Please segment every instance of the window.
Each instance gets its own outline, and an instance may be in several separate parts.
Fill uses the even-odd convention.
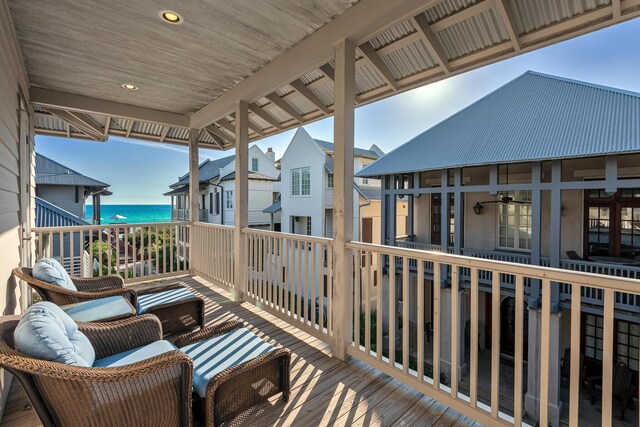
[[[334,186],[334,175],[331,173],[329,173],[327,177],[327,187],[329,188],[333,188]]]
[[[635,371],[639,371],[640,349],[640,325],[623,321],[618,321],[617,346],[618,361],[624,361],[629,368]]]
[[[368,180],[369,182],[368,178],[362,178],[362,184],[364,185],[368,185]],[[363,169],[370,165],[369,164],[363,163],[362,168]]]
[[[514,192],[501,193],[497,196],[500,198],[507,196],[512,198],[515,201],[526,203],[498,203],[498,246],[504,248],[523,250],[531,250],[531,222],[532,218],[531,205],[527,202],[531,202],[531,191],[516,191]]]
[[[226,209],[233,209],[234,207],[234,202],[233,191],[229,190],[231,191],[226,191]]]
[[[258,158],[252,158],[251,161],[252,161],[251,166],[251,171],[254,172],[258,172]]]
[[[442,225],[441,210],[441,194],[437,193],[433,193],[431,199],[431,244],[441,245],[441,229]],[[448,197],[449,201],[449,206],[448,233],[449,237],[448,245],[453,245],[454,241],[455,226],[454,209],[454,197],[453,193],[449,193]],[[445,226],[448,224],[445,221]]]
[[[213,193],[209,193],[209,213],[212,214],[214,213],[214,208]]]
[[[291,196],[306,196],[310,195],[310,167],[303,167],[305,168],[291,169]]]
[[[585,201],[586,223],[584,228],[585,232],[585,244],[584,253],[588,256],[610,256],[628,258],[633,258],[640,255],[640,189],[636,188],[623,189],[612,195],[606,193],[602,190],[586,190],[585,195]]]
[[[311,236],[312,230],[311,226],[312,222],[311,221],[311,217],[307,217],[306,226],[306,234],[309,236]]]
[[[200,209],[206,209],[206,195],[204,194],[202,194],[202,199],[201,204],[202,202]]]
[[[603,356],[602,350],[603,348],[603,318],[600,316],[585,314],[586,320],[584,338],[585,336],[584,352],[585,356],[597,360],[602,360]]]
[[[220,194],[216,189],[215,196],[215,214],[218,215],[220,214],[220,203],[221,205],[220,198]]]

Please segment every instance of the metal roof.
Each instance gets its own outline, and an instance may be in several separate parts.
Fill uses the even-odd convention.
[[[165,196],[183,195],[189,193],[189,188],[187,184],[186,186],[180,187],[176,189],[170,191],[163,194]]]
[[[281,211],[281,200],[277,200],[275,203],[268,207],[262,210],[264,211],[261,212],[266,213],[273,214],[278,212]]]
[[[365,199],[369,201],[372,200],[381,200],[381,194],[382,188],[371,188],[359,186],[358,184],[354,183],[354,189]]]
[[[35,196],[35,223],[36,227],[58,227],[84,225],[89,225],[88,222],[65,210],[45,200]]]
[[[104,189],[110,186],[110,185],[86,176],[63,165],[41,154],[36,153],[36,161],[35,168],[36,180],[36,185],[50,185],[73,186],[95,187]]]
[[[501,163],[508,163],[591,156],[640,151],[640,94],[626,91],[529,71],[419,135],[359,172],[355,176],[372,177],[390,174]]]
[[[219,178],[220,170],[235,160],[235,155],[229,156],[214,160],[207,159],[199,165],[199,182],[204,183],[216,178]],[[178,182],[170,185],[171,188],[189,184],[189,173],[187,173],[180,177]]]
[[[277,179],[266,175],[254,172],[249,172],[248,175],[248,179],[251,180],[274,181],[277,181]],[[235,171],[226,175],[219,180],[221,181],[226,181],[235,180]]]
[[[372,159],[377,159],[382,156],[384,156],[384,152],[383,152],[374,144],[370,149],[354,148],[354,156],[359,157],[364,157]],[[329,142],[317,139],[313,139],[320,148],[327,154],[333,154],[334,150],[334,143]]]

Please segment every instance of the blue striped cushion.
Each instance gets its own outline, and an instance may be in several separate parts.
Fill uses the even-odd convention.
[[[242,328],[193,344],[180,348],[192,358],[194,367],[193,385],[194,389],[202,398],[206,398],[206,391],[209,381],[216,375],[226,369],[251,360],[276,348],[267,343],[247,329]]]
[[[138,296],[137,303],[137,314],[143,314],[151,308],[159,305],[183,300],[187,300],[195,298],[195,295],[187,289],[183,288],[179,288],[166,291]]]

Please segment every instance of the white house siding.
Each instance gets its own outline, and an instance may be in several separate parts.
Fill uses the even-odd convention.
[[[18,120],[18,88],[21,87],[24,96],[28,97],[28,85],[21,57],[18,51],[6,1],[0,4],[0,50],[2,57],[0,64],[0,99],[5,100],[0,105],[0,260],[0,280],[4,288],[0,295],[0,304],[2,308],[2,314],[12,314],[20,311],[20,292],[16,283],[11,276],[11,270],[21,264],[20,213],[19,174],[20,176]],[[9,376],[4,370],[0,376],[0,416],[3,411],[10,383]]]
[[[85,219],[85,210],[84,187],[78,187],[78,203],[75,202],[76,191],[75,186],[64,186],[40,185],[38,188],[38,196],[75,215],[82,219]]]
[[[324,153],[304,130],[298,130],[294,136],[282,158],[281,173],[281,199],[282,207],[281,230],[285,232],[291,232],[291,216],[312,217],[311,227],[312,235],[319,236],[324,236],[324,193],[326,184],[324,163],[325,157]],[[309,196],[291,196],[291,169],[310,166],[310,174],[311,184]]]

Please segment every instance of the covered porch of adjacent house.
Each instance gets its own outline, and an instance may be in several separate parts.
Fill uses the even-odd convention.
[[[579,1],[571,8],[534,3],[535,12],[509,1],[363,0],[356,2],[329,1],[311,11],[285,0],[262,14],[255,14],[250,4],[238,3],[243,16],[266,18],[268,30],[254,29],[265,22],[247,22],[226,10],[183,4],[184,22],[168,28],[153,2],[136,2],[128,17],[109,5],[98,11],[85,7],[71,8],[56,16],[38,0],[4,2],[0,11],[3,35],[0,41],[10,60],[0,94],[12,107],[0,126],[7,131],[13,163],[8,167],[19,186],[10,185],[15,216],[4,217],[0,243],[12,250],[0,266],[3,275],[17,265],[28,266],[50,251],[54,233],[84,242],[100,241],[99,268],[84,268],[83,274],[120,273],[131,283],[190,273],[187,283],[209,297],[211,321],[226,310],[254,325],[256,331],[289,345],[301,360],[293,367],[295,393],[288,403],[259,408],[248,424],[346,423],[424,425],[425,419],[444,424],[522,425],[526,418],[544,425],[558,425],[559,380],[547,369],[558,355],[552,298],[563,284],[575,296],[590,288],[603,295],[602,425],[611,425],[614,416],[612,331],[617,297],[640,293],[637,280],[510,263],[353,241],[354,107],[640,15],[638,0]],[[104,141],[113,135],[190,146],[188,220],[169,223],[104,226],[33,229],[33,191],[30,172],[34,133]],[[248,148],[251,141],[334,115],[334,170],[333,239],[254,230],[247,226]],[[513,322],[518,331],[524,330],[524,291],[534,285],[540,292],[540,339],[534,340],[537,370],[524,382],[523,334],[515,336],[512,414],[500,407],[500,332],[496,321],[491,339],[490,398],[483,402],[480,370],[485,371],[475,338],[469,342],[469,388],[459,364],[464,358],[463,312],[470,312],[470,336],[478,336],[480,279],[490,278],[492,307],[500,311],[501,276],[508,276],[517,309]],[[198,221],[198,148],[236,149],[235,227],[216,226]],[[580,423],[580,322],[572,316],[569,425]],[[432,365],[425,363],[423,299],[425,291],[434,295]],[[4,312],[13,313],[30,303],[29,289],[9,279]],[[126,39],[120,45],[93,28],[77,27],[77,22],[97,24]],[[163,53],[177,51],[176,70],[148,54],[150,50]],[[207,56],[193,40],[213,40],[223,51]],[[208,31],[225,25],[230,15],[241,30],[229,28],[224,37]],[[413,264],[418,278],[417,299],[410,298],[410,271]],[[86,46],[91,48],[61,62],[59,53]],[[124,74],[119,49],[136,58]],[[372,314],[388,311],[388,330]],[[572,298],[572,313],[580,313],[582,298]],[[261,51],[265,31],[275,40]],[[409,327],[410,312],[417,313],[416,331]],[[278,34],[284,20],[295,33]],[[417,342],[415,364],[409,355],[412,341]],[[397,266],[402,274],[389,274],[384,265]],[[424,281],[426,268],[434,273],[431,285]],[[451,287],[439,286],[446,274],[451,276]],[[62,261],[79,255],[65,252],[60,248]],[[462,304],[462,293],[469,293],[469,306]],[[171,36],[153,37],[169,28]],[[398,307],[396,295],[407,303]],[[23,54],[30,68],[25,72]],[[233,299],[223,303],[219,295]]]

